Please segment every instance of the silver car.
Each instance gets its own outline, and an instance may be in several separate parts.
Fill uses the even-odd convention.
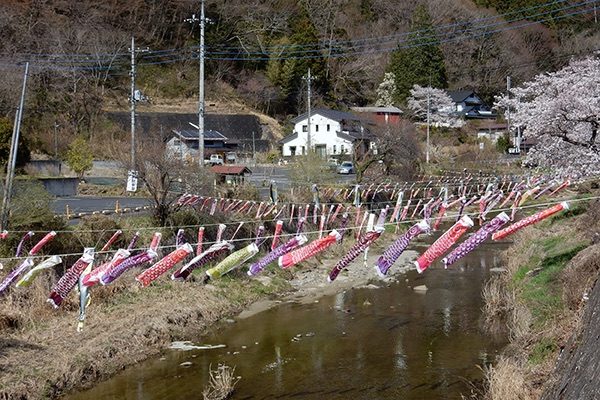
[[[345,162],[344,162],[339,166],[337,170],[338,174],[354,174],[355,172],[354,167],[352,162],[347,161]]]

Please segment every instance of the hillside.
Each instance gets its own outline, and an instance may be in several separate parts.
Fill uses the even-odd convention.
[[[394,70],[393,61],[403,52],[411,52],[410,58],[416,58],[432,46],[440,50],[436,68],[444,75],[439,84],[451,88],[474,88],[488,100],[504,89],[508,74],[516,85],[540,72],[561,67],[572,55],[588,53],[598,45],[598,31],[590,2],[529,0],[494,1],[486,0],[423,0],[397,3],[381,0],[227,1],[208,0],[206,42],[207,102],[226,105],[229,113],[258,112],[282,122],[305,106],[305,82],[302,78],[310,66],[313,73],[313,104],[341,108],[374,103],[385,71]],[[25,134],[34,148],[45,152],[53,148],[54,124],[58,125],[61,151],[78,132],[100,142],[107,137],[104,110],[126,110],[129,90],[129,49],[132,35],[136,38],[137,58],[137,87],[157,105],[192,111],[198,88],[197,46],[199,29],[184,20],[198,13],[198,2],[173,0],[131,1],[115,0],[103,2],[51,0],[40,2],[6,0],[0,6],[0,115],[13,117],[20,90],[24,60],[32,63],[25,117]],[[407,85],[427,80],[426,74],[412,71],[416,77],[401,76]],[[119,139],[119,132],[110,132],[110,139]]]

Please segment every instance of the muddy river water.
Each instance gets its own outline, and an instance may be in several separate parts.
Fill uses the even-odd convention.
[[[494,273],[489,269],[501,267],[500,244],[484,245],[447,270],[437,266],[420,275],[413,271],[398,275],[398,282],[372,282],[377,286],[350,290],[306,304],[284,303],[250,317],[217,325],[208,334],[188,339],[197,344],[222,344],[226,347],[209,350],[165,350],[163,357],[147,361],[130,368],[89,390],[68,396],[69,400],[96,399],[138,399],[142,400],[201,399],[203,388],[208,379],[209,366],[215,367],[220,363],[235,367],[235,375],[241,377],[232,399],[459,399],[481,383],[483,366],[493,361],[507,341],[503,335],[491,335],[483,329],[481,292],[483,283]],[[427,285],[427,292],[415,292],[413,286]],[[185,362],[191,362],[190,366],[180,366]]]

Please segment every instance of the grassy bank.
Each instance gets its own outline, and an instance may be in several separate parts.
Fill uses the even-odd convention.
[[[58,310],[52,310],[45,302],[49,283],[41,280],[25,293],[13,293],[0,304],[0,329],[3,333],[0,339],[0,400],[52,398],[73,389],[86,387],[148,357],[158,354],[172,341],[185,339],[197,334],[216,321],[240,311],[254,301],[289,289],[284,271],[273,270],[265,275],[269,279],[249,280],[242,271],[206,286],[198,280],[190,282],[170,282],[162,279],[159,284],[143,289],[131,284],[135,270],[131,271],[113,286],[94,288],[84,331],[80,333],[76,332],[78,311],[77,296],[73,296]]]
[[[487,398],[493,400],[521,400],[538,399],[554,380],[553,371],[561,350],[571,344],[574,337],[581,329],[580,322],[586,295],[597,278],[600,264],[600,245],[594,243],[594,236],[600,226],[600,203],[587,204],[577,204],[569,211],[537,225],[526,229],[514,237],[514,243],[506,254],[506,271],[488,283],[484,290],[486,320],[489,327],[507,326],[511,342],[495,366],[488,370],[488,387]]]

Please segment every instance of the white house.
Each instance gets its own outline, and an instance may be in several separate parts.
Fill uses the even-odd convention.
[[[364,149],[368,149],[373,136],[364,125],[359,117],[351,113],[327,109],[318,108],[311,112],[310,121],[310,132],[308,130],[308,114],[305,113],[291,120],[294,125],[293,132],[279,142],[282,146],[282,156],[287,157],[307,154],[308,136],[310,134],[311,144],[317,154],[324,158],[334,155],[352,154],[355,145],[359,145]]]
[[[450,90],[446,92],[451,98],[455,104],[455,108],[452,110],[443,110],[446,111],[453,112],[462,117],[469,119],[495,119],[496,115],[478,94],[471,90]]]

